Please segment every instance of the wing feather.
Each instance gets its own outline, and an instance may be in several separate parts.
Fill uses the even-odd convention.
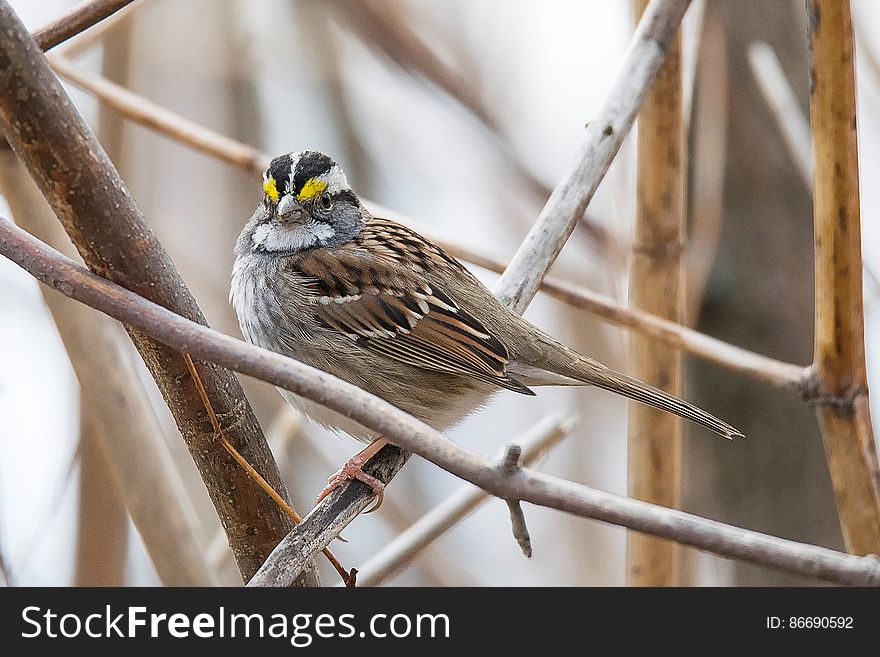
[[[288,265],[311,281],[315,292],[312,310],[316,319],[324,326],[345,335],[377,354],[424,369],[467,377],[529,395],[535,394],[505,371],[510,357],[505,346],[475,317],[461,309],[449,293],[428,282],[424,274],[432,264],[430,259],[446,255],[418,249],[419,242],[395,226],[395,231],[383,231],[382,226],[368,224],[360,235],[351,242],[335,249],[308,252]],[[412,250],[402,257],[401,249]]]

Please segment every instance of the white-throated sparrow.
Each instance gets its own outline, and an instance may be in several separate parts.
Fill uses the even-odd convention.
[[[417,233],[393,221],[372,217],[350,188],[340,167],[323,153],[308,151],[275,157],[263,177],[264,198],[238,237],[230,296],[245,339],[328,372],[378,396],[442,431],[484,404],[491,395],[503,388],[532,396],[531,385],[593,385],[690,419],[728,438],[743,435],[733,427],[693,405],[574,352],[501,304],[480,282],[457,261]],[[328,490],[350,476],[365,480],[380,494],[382,486],[359,468],[382,444],[374,432],[340,414],[282,390],[287,399],[318,423],[372,444],[330,479]]]

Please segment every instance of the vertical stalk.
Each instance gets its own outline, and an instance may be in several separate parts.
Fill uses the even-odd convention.
[[[124,582],[127,549],[128,527],[128,515],[120,497],[112,475],[112,468],[101,448],[101,420],[95,416],[101,409],[90,403],[87,396],[81,399],[81,412],[79,450],[79,511],[75,577],[74,586],[122,586]]]
[[[810,101],[814,167],[814,203],[816,294],[813,383],[814,400],[834,489],[845,543],[849,552],[860,554],[880,553],[880,473],[870,418],[865,357],[855,83],[852,17],[849,0],[808,0],[811,61],[811,86]]]
[[[633,307],[680,323],[683,315],[682,257],[684,244],[685,178],[686,152],[684,132],[680,36],[676,36],[657,78],[640,112],[638,121],[637,200],[629,295]],[[669,507],[680,506],[681,478],[682,420],[673,415],[631,401],[629,408],[628,439],[628,491],[630,496]],[[636,586],[670,586],[677,584],[679,548],[675,543],[629,531],[627,543],[627,582]],[[632,372],[636,377],[676,395],[681,393],[682,369],[680,351],[641,336],[634,336],[631,343]],[[647,0],[634,0],[635,13],[640,16],[647,5]]]

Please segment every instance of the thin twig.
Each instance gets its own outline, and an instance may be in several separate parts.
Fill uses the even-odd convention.
[[[326,465],[328,472],[332,471],[350,456],[341,442],[323,439],[301,440],[299,445],[287,445],[288,429],[297,417],[301,423],[303,416],[288,403],[279,397],[280,407],[275,420],[266,433],[282,472],[285,472],[286,452],[291,452],[295,448],[299,457],[305,442],[320,462]],[[434,585],[445,586],[460,586],[467,585],[467,578],[460,575],[457,570],[457,565],[446,553],[429,545],[420,555],[420,570]],[[406,532],[412,523],[411,515],[404,507],[407,500],[394,494],[385,497],[379,516],[388,526],[394,537]],[[363,586],[363,571],[359,567],[357,577],[358,586]],[[341,535],[336,538],[342,539]]]
[[[748,48],[748,58],[752,73],[778,127],[793,161],[807,189],[811,191],[813,184],[813,161],[809,122],[802,111],[774,50],[765,42],[752,42]]]
[[[202,379],[190,355],[184,352],[182,355],[199,393],[200,397],[209,417],[216,436],[226,450],[247,473],[250,478],[286,513],[297,523],[302,522],[302,518],[299,514],[259,473],[234,447],[226,436],[222,428],[205,389]],[[347,586],[351,586],[352,582],[349,572],[344,569],[339,561],[328,548],[324,548],[323,553]]]
[[[656,80],[640,111],[637,129],[637,167],[634,248],[630,261],[629,298],[631,306],[679,323],[683,320],[685,224],[687,155],[684,124],[681,41],[679,36],[673,40]],[[629,401],[628,417],[627,478],[628,494],[634,498],[673,508],[680,507],[683,423],[680,417]],[[634,586],[675,586],[678,582],[678,545],[631,531],[627,537],[627,583]],[[682,360],[680,351],[663,346],[640,335],[632,335],[629,354],[633,376],[677,396],[682,393]],[[639,15],[646,8],[647,0],[635,0],[634,8]]]
[[[506,499],[509,511],[513,535],[524,555],[529,559],[532,555],[531,540],[520,501],[516,499]],[[520,469],[522,450],[521,446],[515,443],[509,443],[506,448],[497,468],[506,476],[513,477]]]
[[[130,4],[134,0],[85,0],[75,6],[63,15],[33,32],[33,37],[42,50],[46,51],[84,31],[112,15]]]
[[[467,483],[443,501],[436,505],[408,528],[399,534],[379,552],[362,565],[358,572],[359,586],[377,586],[424,553],[424,549],[491,498],[490,493]],[[522,436],[514,441],[522,447],[522,460],[525,465],[533,465],[543,454],[556,445],[574,429],[576,422],[572,416],[553,415],[544,419]]]
[[[851,556],[820,547],[797,543],[597,490],[523,468],[509,477],[498,469],[496,460],[459,445],[401,410],[355,386],[302,363],[223,334],[185,318],[85,269],[38,241],[8,221],[0,220],[0,252],[43,282],[80,301],[95,308],[179,351],[279,386],[343,414],[389,438],[404,449],[412,450],[444,469],[483,488],[504,499],[515,499],[617,524],[726,556],[737,558],[768,567],[843,584],[880,585],[880,559]],[[361,508],[347,503],[353,484],[334,492],[276,547],[250,584],[288,585],[319,550],[326,546],[343,527],[324,523],[327,513],[358,512],[368,505],[373,494],[362,482],[353,482],[365,489]]]
[[[512,532],[523,554],[529,559],[532,555],[531,539],[521,504],[519,500],[505,500],[508,506],[511,524]]]
[[[558,255],[589,203],[631,127],[639,108],[657,75],[691,0],[652,0],[639,23],[627,54],[603,106],[587,127],[585,136],[574,163],[556,187],[495,289],[497,298],[521,314],[535,295],[544,276]]]
[[[0,129],[58,215],[88,267],[200,323],[205,321],[196,301],[143,216],[108,157],[78,113],[34,41],[5,0],[0,0]],[[201,445],[211,431],[208,419],[181,358],[173,350],[133,330],[130,335],[163,394],[202,477],[233,548],[243,578],[249,578],[278,540],[295,525],[281,510],[252,485],[245,472],[230,458],[219,458]],[[211,366],[203,376],[209,395],[223,421],[232,442],[282,495],[287,491],[263,436],[257,420],[234,374]],[[307,583],[317,584],[317,570],[310,568]]]
[[[871,422],[865,357],[855,80],[852,21],[849,0],[809,0],[808,5],[811,64],[811,120],[815,172],[814,202],[816,297],[813,398],[822,434],[847,551],[859,554],[880,553],[880,468]]]
[[[112,15],[53,49],[54,53],[70,58],[76,57],[98,43],[104,44],[105,37],[111,36],[121,23],[139,9],[150,2],[150,0],[134,0],[128,6]]]
[[[65,57],[52,53],[46,57],[52,68],[60,75],[81,89],[98,97],[101,101],[130,119],[173,140],[181,142],[196,150],[231,163],[254,173],[261,174],[268,164],[269,158],[254,148],[233,140],[183,117],[75,64]]]

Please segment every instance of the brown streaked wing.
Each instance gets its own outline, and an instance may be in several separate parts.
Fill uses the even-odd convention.
[[[508,352],[505,346],[474,317],[460,308],[446,292],[429,284],[422,275],[432,254],[424,254],[421,260],[403,258],[411,267],[402,266],[400,248],[393,234],[388,236],[377,230],[335,249],[309,252],[290,265],[312,281],[316,295],[314,310],[316,319],[325,326],[349,337],[378,354],[428,370],[464,376],[529,395],[534,394],[529,388],[507,374]]]

